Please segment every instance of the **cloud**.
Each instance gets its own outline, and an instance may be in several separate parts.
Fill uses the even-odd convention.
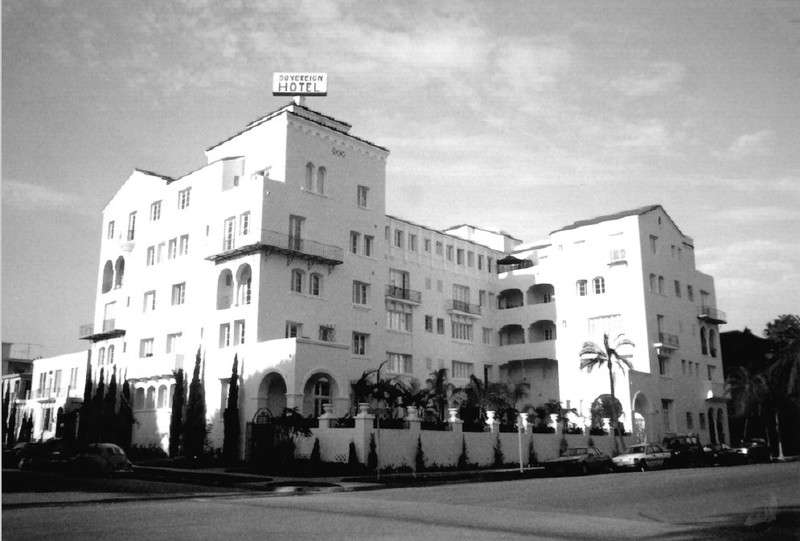
[[[572,54],[568,44],[559,40],[546,38],[537,40],[531,39],[521,41],[517,40],[500,42],[494,52],[498,69],[497,80],[492,82],[499,88],[512,88],[515,95],[523,96],[531,92],[537,92],[550,89],[565,74],[572,64]]]
[[[740,160],[756,156],[762,156],[771,154],[772,132],[768,130],[764,130],[753,133],[741,135],[724,151],[720,152],[715,152],[714,155],[720,158],[732,160]]]
[[[14,209],[26,211],[36,210],[59,211],[96,217],[95,206],[87,203],[87,198],[77,193],[17,180],[4,180],[2,184],[3,205]]]
[[[676,90],[685,77],[686,71],[682,65],[674,62],[655,62],[646,67],[642,73],[624,76],[612,82],[611,86],[628,97],[641,97],[662,94]]]
[[[715,221],[722,221],[746,223],[761,222],[785,222],[789,221],[800,222],[800,213],[796,209],[783,207],[771,206],[747,206],[736,208],[726,208],[711,212],[709,218]]]

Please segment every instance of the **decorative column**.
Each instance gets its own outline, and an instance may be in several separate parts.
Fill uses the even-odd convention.
[[[323,408],[324,412],[318,419],[318,425],[320,429],[330,429],[330,425],[331,421],[335,418],[333,414],[333,404],[327,403],[323,404]]]
[[[370,435],[373,431],[374,415],[368,413],[369,407],[369,403],[359,403],[359,411],[355,418],[355,427],[353,431],[353,440],[356,446],[358,456],[361,463],[367,464],[367,460],[369,451],[369,443]]]

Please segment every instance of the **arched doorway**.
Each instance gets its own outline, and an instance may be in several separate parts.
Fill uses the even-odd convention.
[[[624,411],[621,403],[615,396],[612,403],[612,398],[610,394],[601,394],[593,401],[591,407],[592,427],[596,429],[601,429],[605,426],[603,419],[607,418],[611,420],[613,416],[612,411],[616,413],[617,421]]]
[[[286,393],[287,389],[284,378],[278,373],[273,372],[268,374],[263,378],[258,391],[258,409],[266,408],[272,416],[280,416],[283,410],[287,405]]]
[[[317,373],[308,378],[304,388],[303,414],[318,417],[324,412],[323,405],[328,403],[333,404],[333,398],[339,393],[335,381],[329,374],[323,373]]]
[[[648,441],[647,426],[647,420],[648,416],[652,410],[650,402],[644,393],[640,392],[637,392],[634,399],[633,432],[634,436],[639,443],[645,443]]]

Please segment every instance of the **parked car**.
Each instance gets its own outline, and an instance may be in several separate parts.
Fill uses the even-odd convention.
[[[651,468],[660,468],[669,466],[672,455],[671,451],[665,449],[659,444],[643,444],[629,446],[624,453],[613,458],[613,462],[616,469],[626,469],[630,468],[645,471]]]
[[[607,455],[595,447],[576,447],[574,448],[569,448],[559,457],[545,461],[541,464],[547,472],[560,473],[587,474],[593,472],[606,472],[613,471],[614,465],[611,457]]]
[[[15,444],[12,448],[4,449],[2,454],[3,468],[17,468],[20,460],[20,456],[24,451],[31,444],[27,442],[24,442]]]
[[[708,444],[703,447],[703,450],[706,455],[706,460],[708,464],[713,465],[727,466],[732,465],[741,464],[745,462],[742,455],[725,443],[715,443],[711,444]]]
[[[744,463],[770,462],[771,458],[771,453],[769,447],[764,439],[756,438],[742,441],[737,445],[732,448],[741,458]]]
[[[43,442],[33,442],[25,444],[20,450],[18,454],[18,466],[21,470],[44,469],[53,470],[66,468],[71,457],[72,451],[69,445],[60,438],[52,438]]]
[[[670,461],[672,466],[681,467],[690,467],[703,466],[708,464],[706,455],[700,442],[698,437],[694,435],[675,435],[666,437],[663,439],[663,447],[668,448],[672,455]]]
[[[108,475],[116,473],[127,473],[132,471],[132,464],[128,459],[123,449],[114,444],[108,443],[98,443],[94,444],[90,444],[77,454],[74,460],[75,469],[80,473],[100,475]]]

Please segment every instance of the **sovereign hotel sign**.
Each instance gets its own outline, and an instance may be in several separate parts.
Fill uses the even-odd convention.
[[[274,73],[273,80],[273,96],[327,96],[327,73]]]

